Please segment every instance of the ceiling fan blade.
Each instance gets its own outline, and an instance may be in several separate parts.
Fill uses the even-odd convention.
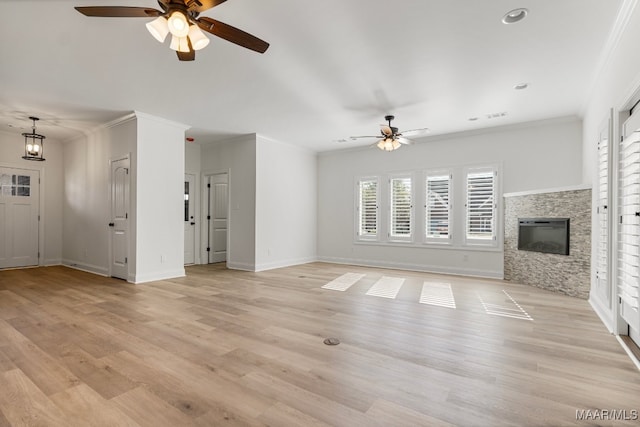
[[[188,51],[190,52],[184,52],[176,51],[178,57],[180,61],[194,61],[195,59],[195,51],[193,50]]]
[[[380,136],[378,135],[376,136],[350,136],[349,139],[352,140],[368,138],[380,138]]]
[[[413,144],[413,141],[410,140],[406,138],[402,137],[397,137],[396,140],[402,144],[408,145]]]
[[[424,134],[429,132],[431,130],[428,128],[422,128],[418,129],[414,129],[405,131],[404,130],[401,134],[405,136],[414,136]]]
[[[144,18],[161,16],[163,12],[152,8],[119,6],[105,6],[99,7],[75,7],[76,10],[86,16],[93,17],[140,17]]]
[[[196,21],[201,29],[226,40],[246,48],[263,54],[269,47],[270,44],[252,35],[227,24],[207,17],[201,17]]]
[[[189,50],[188,52],[184,52],[176,51],[178,57],[180,61],[194,61],[195,59],[195,51],[192,46],[191,41],[187,38]]]

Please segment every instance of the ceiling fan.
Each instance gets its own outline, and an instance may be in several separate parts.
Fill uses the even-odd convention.
[[[269,43],[232,26],[208,17],[199,17],[200,13],[223,3],[227,0],[157,0],[161,10],[143,7],[115,6],[102,6],[74,7],[78,12],[91,17],[128,17],[151,18],[156,17],[156,19],[146,24],[148,30],[159,42],[163,42],[170,32],[172,36],[170,47],[177,52],[180,61],[193,61],[195,57],[195,51],[204,48],[210,42],[202,30],[243,47],[263,54],[269,48]]]
[[[392,151],[397,149],[404,145],[412,144],[412,142],[408,137],[416,135],[420,135],[426,133],[430,129],[426,128],[414,129],[402,132],[401,133],[397,127],[392,126],[391,122],[395,117],[392,115],[386,115],[384,119],[388,122],[385,124],[381,125],[380,132],[382,139],[377,142],[376,146],[382,150],[387,151]],[[352,140],[367,138],[381,138],[377,135],[375,136],[352,136],[348,138]],[[345,140],[341,140],[341,142],[345,142]]]

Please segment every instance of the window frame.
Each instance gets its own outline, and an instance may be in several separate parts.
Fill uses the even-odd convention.
[[[464,214],[463,225],[464,229],[463,236],[463,245],[468,246],[499,247],[500,226],[499,209],[501,197],[499,182],[499,171],[497,166],[493,165],[488,166],[468,167],[464,168],[463,174],[464,180]],[[470,219],[469,198],[469,178],[473,175],[480,175],[483,174],[492,174],[492,198],[493,196],[491,211],[491,234],[489,238],[479,237],[469,237],[469,217]]]
[[[387,234],[389,242],[413,242],[415,231],[415,191],[414,178],[412,173],[404,173],[402,174],[397,174],[389,175],[388,180],[388,217],[388,232]],[[410,184],[410,190],[409,194],[410,198],[409,215],[409,234],[395,234],[394,231],[394,187],[393,182],[396,180],[405,180],[408,179]]]
[[[424,208],[423,212],[424,228],[423,237],[425,243],[442,245],[444,244],[449,245],[453,245],[454,221],[453,212],[454,190],[454,174],[452,169],[439,169],[437,170],[429,170],[424,172]],[[436,236],[429,233],[429,225],[431,212],[430,205],[429,182],[431,178],[446,178],[447,184],[447,232],[446,236]]]
[[[367,241],[372,242],[379,241],[380,237],[380,178],[377,176],[364,176],[356,179],[355,190],[355,210],[356,240],[361,241]],[[366,182],[375,182],[376,187],[375,198],[376,207],[375,210],[375,222],[376,232],[373,234],[362,234],[362,218],[361,214],[362,190],[362,183]]]

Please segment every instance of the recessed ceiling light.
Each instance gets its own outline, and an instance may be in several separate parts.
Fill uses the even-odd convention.
[[[476,121],[480,118],[476,117],[471,117],[467,120],[472,121]]]
[[[508,12],[503,16],[502,21],[505,24],[511,24],[516,23],[522,20],[526,17],[528,13],[528,9],[524,8],[518,8]]]
[[[516,90],[523,90],[528,88],[528,83],[521,83],[514,86],[515,91]]]

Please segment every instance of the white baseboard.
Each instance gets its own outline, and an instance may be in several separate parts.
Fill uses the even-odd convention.
[[[255,267],[256,272],[269,270],[279,268],[281,268],[298,265],[314,262],[318,260],[316,257],[303,257],[305,258],[290,259],[273,262],[257,264]]]
[[[79,270],[95,274],[102,276],[108,276],[108,269],[104,267],[88,264],[82,262],[71,260],[63,259],[61,263],[62,265]]]
[[[45,266],[56,266],[61,265],[63,264],[62,259],[45,259],[42,265]]]
[[[614,333],[613,328],[613,312],[606,307],[603,302],[599,299],[591,292],[588,301],[594,311],[599,317],[607,329],[610,333]]]
[[[179,269],[160,272],[156,272],[145,274],[136,274],[133,283],[137,284],[168,279],[171,279],[181,277],[185,277],[186,273],[184,268]]]
[[[392,262],[385,262],[372,260],[329,257],[318,257],[317,261],[341,264],[346,264],[369,267],[388,268],[422,272],[477,277],[497,279],[503,280],[504,276],[503,271],[485,270],[442,266],[422,264],[415,264]]]
[[[255,270],[255,264],[251,263],[247,263],[231,262],[227,260],[226,264],[228,269],[229,269],[254,272]]]

